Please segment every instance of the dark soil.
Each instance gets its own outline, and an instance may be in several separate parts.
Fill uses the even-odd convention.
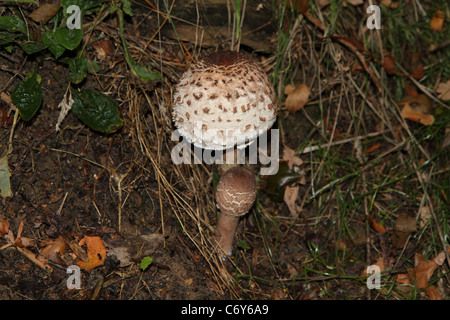
[[[59,112],[58,105],[62,99],[69,82],[67,66],[52,59],[50,53],[28,56],[16,46],[10,55],[4,51],[0,57],[0,87],[9,93],[37,62],[44,96],[42,106],[31,122],[19,121],[15,129],[12,144],[13,150],[8,160],[11,174],[12,196],[2,201],[0,207],[0,219],[9,222],[11,231],[16,235],[19,227],[23,222],[22,235],[34,240],[36,244],[27,249],[37,255],[47,241],[63,235],[72,243],[77,243],[84,235],[100,236],[109,249],[125,247],[129,250],[125,257],[109,253],[103,266],[95,268],[92,272],[82,271],[81,290],[68,290],[66,268],[75,261],[69,250],[60,257],[60,263],[48,262],[53,270],[44,270],[13,247],[3,248],[0,252],[0,299],[136,299],[215,299],[224,297],[209,288],[210,270],[204,259],[200,259],[188,238],[181,233],[175,216],[168,213],[161,222],[160,196],[157,183],[148,169],[149,163],[137,149],[130,135],[131,120],[128,114],[128,102],[120,100],[126,96],[127,88],[116,85],[132,85],[135,81],[144,88],[147,84],[135,79],[123,81],[124,77],[129,77],[120,42],[114,42],[118,34],[114,33],[110,38],[115,48],[114,54],[100,61],[102,68],[102,79],[98,83],[92,74],[79,87],[83,89],[89,88],[101,91],[105,88],[117,89],[111,96],[120,102],[120,111],[126,125],[118,132],[110,135],[101,134],[90,129],[69,112],[58,133],[55,129]],[[9,121],[3,121],[0,131],[2,153],[6,152],[12,127],[12,115]],[[121,231],[118,225],[119,188],[115,177],[123,173],[127,174],[122,184]],[[127,35],[137,35],[132,22],[141,21],[143,13],[136,12],[136,20],[128,20],[126,25]],[[144,272],[139,267],[141,259],[149,255],[154,261]],[[138,29],[149,37],[147,30],[156,30],[145,22]],[[89,47],[86,55],[91,59],[96,59],[93,48]],[[142,108],[148,117],[149,108],[144,99]],[[8,111],[9,107],[2,101],[1,110]],[[114,27],[116,22],[112,20],[105,24]],[[94,35],[98,36],[101,32],[96,30]],[[0,247],[6,244],[2,239]],[[128,260],[125,267],[122,260]],[[7,82],[14,76],[12,83]]]

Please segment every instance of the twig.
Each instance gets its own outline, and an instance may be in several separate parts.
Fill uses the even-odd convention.
[[[56,215],[60,215],[65,202],[67,197],[69,193],[70,192],[66,192],[66,193],[62,202],[56,214]]]
[[[318,150],[325,148],[339,145],[354,142],[358,140],[360,140],[378,136],[384,134],[388,132],[390,132],[390,130],[384,130],[386,131],[376,132],[370,133],[366,135],[358,136],[342,140],[336,141],[331,143],[325,143],[325,144],[308,147],[307,147],[300,152],[300,154],[303,154],[317,151]]]

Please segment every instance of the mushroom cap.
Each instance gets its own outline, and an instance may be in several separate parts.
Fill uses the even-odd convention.
[[[219,181],[216,192],[216,203],[221,212],[221,213],[232,216],[241,216],[247,213],[251,208],[255,200],[257,191],[255,176],[250,170],[244,167],[236,166],[226,171]]]
[[[277,115],[278,101],[273,87],[267,75],[258,63],[248,55],[239,52],[229,51],[211,53],[191,66],[181,77],[174,94],[173,119],[180,134],[197,147],[208,149],[221,150],[233,147],[243,148],[251,143],[261,134],[268,130],[274,123]]]

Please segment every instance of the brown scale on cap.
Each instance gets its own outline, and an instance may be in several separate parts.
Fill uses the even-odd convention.
[[[181,135],[185,137],[192,143],[199,147],[220,150],[235,146],[244,147],[270,128],[276,119],[278,102],[275,92],[266,74],[256,61],[248,55],[239,52],[229,51],[222,51],[208,55],[194,64],[182,75],[174,95],[173,119]],[[221,130],[234,130],[237,134],[233,137],[217,141],[217,132]],[[255,129],[249,130],[250,126]]]

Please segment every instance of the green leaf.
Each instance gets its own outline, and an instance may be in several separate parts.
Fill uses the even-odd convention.
[[[92,13],[93,12],[97,10],[101,7],[102,2],[97,0],[62,0],[60,5],[64,8],[64,12],[66,15],[67,11],[67,8],[71,6],[71,5],[75,5],[79,7],[81,11],[81,18],[83,18],[83,15]]]
[[[153,71],[152,71],[150,66],[137,64],[130,56],[129,59],[131,70],[134,75],[139,76],[142,80],[147,81],[161,80],[162,78],[161,74],[159,72]]]
[[[243,250],[247,250],[251,249],[251,247],[248,243],[247,241],[243,240],[242,240],[237,243],[237,247]]]
[[[87,59],[87,71],[92,74],[97,73],[100,71],[100,68],[98,64],[94,61],[88,61]]]
[[[82,39],[83,35],[83,33],[81,29],[70,29],[65,26],[61,26],[63,27],[58,28],[55,33],[55,38],[58,43],[65,48],[69,50],[72,50],[76,48],[80,43]]]
[[[77,58],[69,60],[69,75],[70,81],[71,81],[75,84],[77,84],[81,82],[86,77],[87,73],[88,64],[86,59],[82,57],[77,57]]]
[[[33,54],[37,52],[41,51],[47,48],[50,45],[43,43],[26,42],[21,44],[21,48],[28,54]]]
[[[6,30],[10,32],[20,32],[26,35],[27,31],[27,30],[25,22],[21,19],[16,17],[8,16],[1,16],[0,19],[0,29],[2,29]]]
[[[46,32],[42,34],[42,41],[43,43],[48,45],[48,48],[55,58],[56,59],[58,58],[64,53],[65,49],[62,45],[59,44],[55,37],[55,33],[51,30],[46,30]]]
[[[127,42],[124,35],[123,20],[123,14],[122,10],[118,10],[119,24],[119,30],[123,46],[125,58],[130,68],[132,73],[140,78],[145,81],[161,80],[163,78],[159,72],[152,71],[149,66],[141,65],[135,62],[132,58],[128,50]]]
[[[27,121],[31,119],[39,108],[42,102],[42,90],[40,84],[38,80],[37,67],[35,69],[31,76],[27,78],[18,84],[12,93],[11,97],[13,102],[17,106],[20,115],[23,120]]]
[[[15,41],[15,40],[18,36],[18,34],[9,32],[10,31],[0,31],[0,45],[4,45],[9,43]]]
[[[105,133],[112,133],[118,130],[123,125],[123,121],[120,117],[118,107],[116,101],[102,93],[92,90],[84,90],[79,92],[75,91],[71,91],[74,101],[72,108],[72,112],[84,123],[94,130]]]
[[[122,8],[125,13],[130,16],[133,16],[133,14],[131,6],[131,1],[127,0],[123,0],[123,3]]]
[[[147,256],[145,257],[141,260],[140,267],[140,269],[144,271],[152,264],[153,260],[153,259]]]
[[[77,84],[84,80],[88,73],[93,73],[98,72],[100,68],[99,68],[98,64],[93,61],[89,61],[83,57],[78,57],[73,59],[64,59],[64,61],[68,62],[69,66],[69,77],[71,81],[75,84]]]

